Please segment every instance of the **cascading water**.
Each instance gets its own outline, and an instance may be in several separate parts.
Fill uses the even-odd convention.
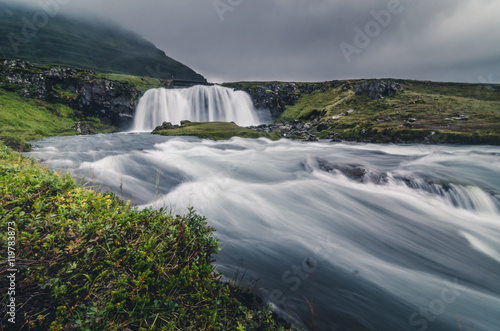
[[[257,286],[263,299],[304,330],[396,330],[483,331],[500,330],[500,163],[500,146],[448,146],[306,143],[288,140],[245,139],[235,138],[228,141],[203,140],[193,137],[169,137],[147,134],[120,134],[49,138],[36,142],[29,155],[42,158],[50,167],[67,171],[79,178],[92,178],[136,205],[171,208],[180,214],[190,205],[209,219],[222,248],[215,258],[218,271],[223,271],[225,279],[236,279],[244,273],[242,285],[259,278]]]
[[[211,122],[215,121],[234,122],[241,126],[257,125],[262,123],[257,112],[254,107],[249,95],[242,91],[237,91],[219,86],[196,86],[186,89],[167,89],[161,88],[148,90],[140,100],[135,115],[132,131],[150,131],[165,121],[175,124],[179,124],[183,120],[189,120],[195,122]]]

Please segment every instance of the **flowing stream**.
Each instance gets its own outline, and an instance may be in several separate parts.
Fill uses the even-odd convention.
[[[350,144],[342,143],[255,140],[235,138],[222,143],[190,137],[164,137],[141,133],[121,133],[105,135],[47,138],[36,142],[30,155],[45,161],[49,166],[98,183],[140,206],[167,207],[181,213],[191,206],[208,218],[223,249],[217,256],[217,269],[229,280],[236,278],[244,284],[258,280],[255,286],[261,296],[291,321],[307,330],[500,330],[500,147],[484,146],[446,146]]]

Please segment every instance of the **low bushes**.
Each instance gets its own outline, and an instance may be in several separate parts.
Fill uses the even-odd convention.
[[[0,146],[0,246],[4,253],[14,237],[16,279],[15,283],[16,327],[25,330],[31,329],[70,330],[231,330],[278,329],[276,320],[269,309],[258,310],[241,302],[254,300],[251,295],[235,287],[221,283],[211,264],[214,255],[218,250],[218,241],[211,236],[214,229],[208,226],[204,218],[191,209],[184,215],[172,215],[163,210],[137,210],[110,193],[99,193],[77,185],[69,176],[47,170],[35,161],[14,153],[4,146]],[[0,283],[2,302],[9,300],[7,270],[13,266],[5,262],[0,265]],[[0,325],[10,325],[3,309]],[[9,226],[15,229],[15,235],[7,231]]]

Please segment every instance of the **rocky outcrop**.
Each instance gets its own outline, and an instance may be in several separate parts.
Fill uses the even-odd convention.
[[[287,138],[298,139],[308,141],[318,141],[319,138],[318,135],[320,131],[326,129],[325,123],[319,123],[321,117],[317,117],[312,120],[307,122],[304,122],[297,120],[292,123],[263,124],[258,126],[251,126],[248,128],[261,132],[270,133],[276,131],[280,133],[282,137]],[[326,136],[321,138],[333,139],[335,138],[333,134],[330,136]]]
[[[303,94],[308,94],[318,90],[326,91],[326,90],[337,82],[311,83],[274,83],[270,82],[259,84],[261,86],[244,86],[243,84],[235,83],[227,83],[223,86],[235,88],[237,90],[243,90],[249,94],[257,109],[266,109],[270,111],[273,118],[278,118],[283,112],[286,106],[295,104]]]
[[[62,66],[36,66],[24,61],[14,60],[5,60],[0,63],[0,87],[17,91],[20,96],[28,98],[34,98],[53,103],[63,103],[82,113],[82,117],[92,117],[99,118],[103,123],[115,126],[119,128],[124,128],[130,125],[135,111],[136,105],[142,93],[129,84],[100,78],[95,72]]]
[[[392,81],[374,80],[372,81],[367,81],[361,82],[357,84],[354,90],[357,95],[367,95],[371,98],[376,100],[381,99],[385,97],[393,97],[397,92],[402,90],[402,86]]]
[[[223,85],[247,92],[252,99],[256,108],[269,110],[274,118],[278,118],[283,112],[288,105],[295,105],[302,96],[320,90],[324,92],[331,87],[336,88],[342,85],[342,93],[353,89],[351,83],[343,81],[331,81],[319,83],[253,83],[249,85],[242,83],[227,83]],[[363,81],[358,83],[354,88],[355,95],[367,95],[374,99],[381,99],[385,97],[392,97],[398,92],[403,90],[401,86],[393,81],[374,80],[372,81]]]

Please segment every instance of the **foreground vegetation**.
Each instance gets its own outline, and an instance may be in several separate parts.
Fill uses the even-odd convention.
[[[187,122],[179,126],[173,127],[168,123],[155,129],[152,133],[168,136],[196,136],[203,139],[226,140],[236,136],[244,138],[257,138],[264,137],[273,140],[277,140],[281,138],[280,134],[277,132],[270,133],[260,132],[254,130],[241,127],[232,122],[210,122],[206,123],[194,122]]]
[[[7,252],[7,244],[15,248],[15,275],[16,329],[53,330],[228,330],[280,329],[268,308],[260,310],[249,305],[254,298],[246,292],[228,284],[222,284],[211,263],[218,248],[218,244],[204,218],[191,209],[183,216],[173,216],[162,210],[136,210],[110,192],[100,193],[76,184],[69,176],[49,171],[34,160],[20,156],[0,143],[0,245],[2,252]],[[5,262],[0,265],[1,302],[9,302],[7,270],[14,267]],[[4,310],[0,316],[0,324],[7,327],[11,325]]]

